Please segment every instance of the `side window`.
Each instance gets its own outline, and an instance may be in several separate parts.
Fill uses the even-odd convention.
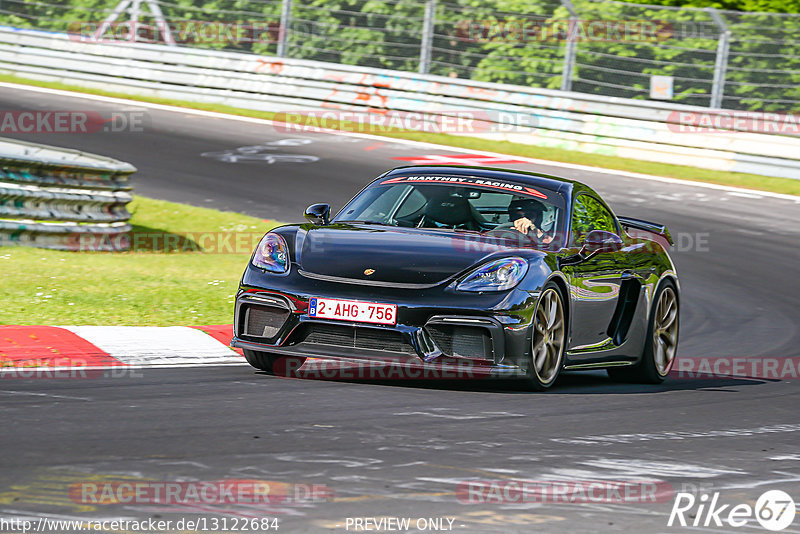
[[[580,194],[575,199],[572,217],[572,241],[574,245],[579,246],[582,244],[586,234],[593,230],[603,230],[616,233],[618,232],[617,226],[613,216],[597,199],[585,194]]]
[[[380,195],[372,201],[372,203],[361,213],[360,218],[369,221],[383,221],[391,212],[394,206],[400,198],[400,194],[404,191],[399,187],[391,187],[380,192]]]

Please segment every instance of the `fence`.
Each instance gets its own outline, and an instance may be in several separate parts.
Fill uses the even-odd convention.
[[[388,69],[625,98],[648,99],[654,87],[657,96],[668,98],[671,81],[674,102],[705,107],[787,112],[800,110],[800,15],[644,5],[607,0],[526,0],[524,13],[513,0],[344,0],[334,3],[323,0],[223,0],[189,5],[168,0],[88,0],[78,3],[67,0],[1,0],[0,22],[12,26],[74,32],[88,37],[149,41]]]
[[[76,41],[69,35],[0,27],[0,70],[25,76],[124,92],[190,101],[217,103],[248,109],[291,112],[323,109],[367,113],[422,113],[435,117],[467,112],[484,119],[485,125],[463,135],[601,154],[720,170],[793,178],[800,178],[800,135],[773,135],[751,131],[746,121],[730,121],[730,112],[658,103],[472,81],[461,79],[239,53],[140,43],[101,43]],[[761,117],[761,131],[780,132],[786,116]],[[691,117],[710,117],[715,123],[726,123],[724,127],[693,127]],[[687,116],[690,128],[683,132]]]
[[[92,250],[115,251],[128,250],[130,226],[126,221],[131,217],[125,206],[132,200],[128,178],[136,169],[129,164],[103,157],[70,150],[0,138],[0,245],[24,245],[63,250],[87,250],[85,243],[91,243]]]

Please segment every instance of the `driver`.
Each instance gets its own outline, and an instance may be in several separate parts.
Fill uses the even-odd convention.
[[[527,235],[529,230],[533,231],[533,235],[543,243],[548,244],[552,242],[553,237],[547,234],[540,228],[546,208],[541,202],[533,199],[516,199],[511,201],[508,208],[509,218],[513,223],[513,227],[522,234]]]

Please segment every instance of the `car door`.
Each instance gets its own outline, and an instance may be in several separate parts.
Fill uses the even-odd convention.
[[[607,333],[618,302],[623,274],[626,268],[624,251],[616,252],[600,252],[578,263],[564,267],[563,271],[567,276],[570,287],[572,324],[571,337],[568,350],[573,353],[592,353],[614,347]],[[598,199],[587,193],[579,193],[574,199],[571,214],[569,249],[571,253],[577,253],[583,244],[584,237],[592,230],[605,230],[619,235],[620,229],[617,220],[606,206]]]

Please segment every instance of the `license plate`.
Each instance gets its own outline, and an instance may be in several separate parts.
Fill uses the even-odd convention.
[[[319,318],[392,325],[396,324],[396,305],[358,301],[321,298],[311,298],[309,302],[309,316]]]

